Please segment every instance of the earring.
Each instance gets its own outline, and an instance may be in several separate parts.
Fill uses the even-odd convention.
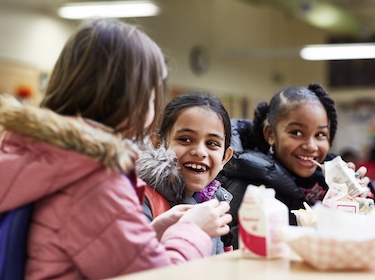
[[[269,152],[271,155],[274,154],[273,145],[274,143],[271,137],[268,141],[270,147],[269,148]]]
[[[271,146],[270,145],[269,152],[272,156],[274,153],[273,147]]]

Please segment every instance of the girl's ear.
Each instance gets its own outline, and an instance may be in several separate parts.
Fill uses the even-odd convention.
[[[150,136],[150,140],[155,149],[159,148],[161,144],[161,142],[162,142],[160,138],[156,132],[153,132]]]
[[[274,135],[272,130],[270,126],[269,125],[265,125],[263,129],[263,134],[265,139],[271,147],[272,146],[275,144]]]
[[[233,154],[233,149],[232,147],[228,147],[226,151],[225,152],[224,157],[222,161],[222,166],[223,168],[225,164],[232,158]]]

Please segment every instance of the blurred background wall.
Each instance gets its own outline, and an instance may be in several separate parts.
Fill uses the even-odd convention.
[[[375,122],[374,112],[375,106],[375,78],[373,84],[359,85],[332,86],[330,61],[307,61],[299,57],[298,51],[303,45],[328,43],[334,38],[364,39],[368,41],[372,34],[371,22],[361,34],[330,30],[310,23],[300,15],[311,10],[313,1],[279,0],[158,0],[163,12],[156,17],[126,19],[125,21],[138,25],[158,43],[167,57],[169,69],[169,86],[168,99],[187,90],[203,90],[219,96],[229,111],[231,117],[242,118],[252,118],[253,110],[259,101],[268,101],[273,94],[283,87],[292,85],[305,86],[313,82],[321,83],[335,100],[339,113],[339,130],[332,151],[339,153],[345,148],[354,148],[362,157],[366,154],[373,141]],[[7,92],[30,100],[35,103],[39,102],[50,72],[65,42],[79,22],[59,18],[56,13],[56,7],[67,1],[61,0],[0,0],[0,92]],[[370,12],[375,5],[369,1],[357,0],[320,0],[326,4],[335,5],[364,20],[372,20]],[[361,61],[355,61],[350,67],[361,69]],[[285,4],[299,5],[297,10]],[[375,69],[370,67],[368,71],[375,73]]]

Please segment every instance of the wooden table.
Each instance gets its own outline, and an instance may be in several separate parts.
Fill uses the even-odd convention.
[[[316,270],[301,260],[298,255],[294,255],[289,259],[280,259],[266,260],[242,258],[239,250],[234,251],[178,265],[161,268],[153,269],[138,273],[130,274],[126,276],[122,276],[112,279],[121,280],[212,280],[259,280],[307,280],[311,279],[318,280],[343,280],[347,279],[354,280],[375,280],[375,271],[348,271],[324,272]]]

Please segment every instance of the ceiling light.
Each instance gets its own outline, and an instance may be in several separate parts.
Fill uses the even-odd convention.
[[[83,19],[93,17],[125,18],[126,17],[140,17],[155,16],[160,14],[160,7],[154,3],[150,1],[110,1],[106,2],[86,2],[68,3],[61,7],[58,11],[59,16],[63,18],[72,19]]]
[[[323,28],[328,28],[335,25],[340,24],[340,20],[342,20],[340,17],[342,16],[337,9],[334,8],[329,6],[325,6],[327,7],[316,9],[312,11],[306,15],[306,20],[310,22],[313,25]]]
[[[308,45],[301,49],[300,54],[301,57],[306,60],[339,60],[362,59],[375,59],[375,43],[362,43],[360,44],[341,44],[319,45]]]

